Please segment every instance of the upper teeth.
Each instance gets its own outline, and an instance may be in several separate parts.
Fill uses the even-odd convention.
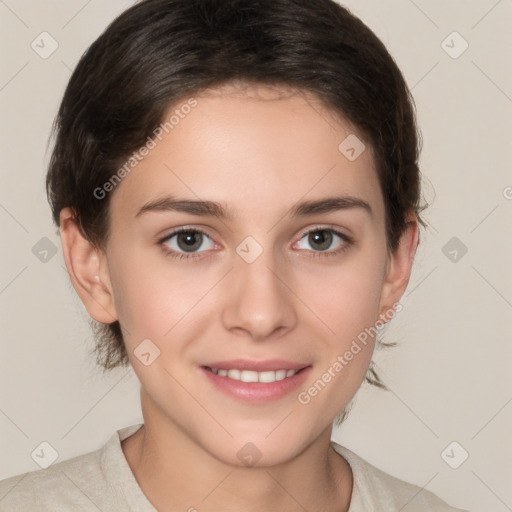
[[[249,383],[253,382],[270,383],[282,380],[293,375],[299,371],[294,369],[288,370],[282,369],[275,371],[266,371],[260,372],[247,370],[229,369],[220,369],[210,368],[213,373],[236,380]]]

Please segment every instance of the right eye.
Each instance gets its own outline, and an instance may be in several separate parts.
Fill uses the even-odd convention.
[[[203,231],[194,228],[179,228],[159,241],[165,253],[170,256],[180,259],[187,258],[194,259],[198,257],[197,254],[214,247],[214,244],[210,237]]]

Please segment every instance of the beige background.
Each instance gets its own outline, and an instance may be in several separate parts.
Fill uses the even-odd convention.
[[[512,510],[511,466],[512,388],[510,380],[512,296],[511,257],[512,176],[510,171],[512,123],[512,74],[510,63],[512,4],[510,0],[449,1],[393,0],[351,0],[346,2],[384,41],[402,69],[416,99],[424,141],[422,164],[426,199],[432,204],[426,215],[430,227],[423,237],[409,288],[403,300],[404,308],[387,330],[387,340],[397,340],[401,346],[378,355],[377,361],[390,393],[363,385],[350,418],[333,437],[387,472],[423,486],[459,507],[497,512]],[[70,285],[44,193],[47,136],[66,83],[81,54],[115,16],[132,3],[126,0],[70,0],[66,1],[0,0],[1,67],[0,76],[1,150],[0,222],[2,233],[0,284],[1,340],[0,381],[0,479],[38,468],[30,453],[44,440],[56,449],[61,460],[99,448],[115,429],[141,421],[137,381],[130,369],[102,375],[87,352],[92,347],[85,311]],[[53,54],[44,60],[30,46],[43,30],[48,32],[60,45]],[[455,30],[470,46],[456,59],[447,54],[441,43]],[[31,251],[46,236],[59,250],[44,263]],[[469,249],[454,263],[442,250],[454,236]],[[470,457],[457,469],[450,468],[440,454],[453,440],[460,444],[448,452],[453,466],[466,450]],[[443,46],[454,55],[463,48],[464,40],[451,35]]]

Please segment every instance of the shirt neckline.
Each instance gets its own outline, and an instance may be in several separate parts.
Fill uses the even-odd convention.
[[[100,461],[101,469],[110,487],[116,492],[121,495],[127,506],[130,512],[158,512],[141,489],[130,467],[122,449],[121,442],[135,433],[145,424],[139,423],[117,430],[101,450],[100,457]]]

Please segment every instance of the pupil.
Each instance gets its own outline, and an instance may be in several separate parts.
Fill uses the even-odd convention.
[[[322,251],[328,249],[331,244],[332,240],[332,235],[329,231],[321,230],[323,231],[318,231],[309,235],[309,240],[312,245],[315,244],[319,245],[318,249]]]
[[[187,232],[185,233],[180,233],[178,236],[178,244],[181,249],[188,252],[193,252],[201,246],[201,233]],[[183,241],[183,244],[179,243]]]

